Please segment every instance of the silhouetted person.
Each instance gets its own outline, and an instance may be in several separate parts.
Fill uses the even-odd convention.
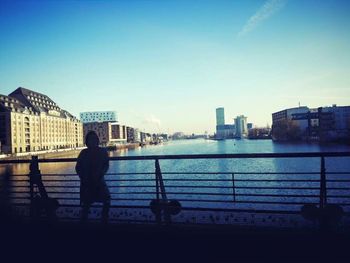
[[[32,156],[32,159],[30,163],[30,190],[31,200],[30,209],[30,213],[33,218],[37,218],[41,216],[44,211],[49,220],[56,220],[56,211],[59,207],[59,203],[57,199],[49,197],[42,181],[42,176],[39,167],[38,156]],[[40,193],[34,193],[34,187],[36,186]]]
[[[76,166],[76,171],[80,178],[81,185],[80,186],[80,200],[82,207],[82,214],[81,218],[84,223],[88,216],[89,209],[92,203],[97,202],[103,202],[102,217],[102,222],[106,223],[108,220],[108,216],[110,204],[110,194],[104,178],[104,176],[109,167],[109,160],[107,151],[104,149],[99,147],[99,139],[97,135],[94,131],[89,131],[85,138],[85,142],[87,149],[82,150],[78,158]]]

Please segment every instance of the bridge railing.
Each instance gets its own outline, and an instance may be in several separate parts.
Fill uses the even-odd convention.
[[[186,211],[191,213],[190,220],[193,223],[201,221],[198,212],[207,212],[211,213],[208,217],[209,223],[217,223],[216,214],[229,212],[231,216],[222,216],[223,223],[234,223],[234,214],[241,213],[287,215],[303,215],[312,219],[319,220],[327,209],[332,213],[341,211],[343,215],[350,215],[350,171],[340,172],[326,172],[326,159],[350,157],[350,152],[325,152],[321,153],[278,153],[232,154],[185,155],[129,156],[111,157],[110,162],[127,161],[147,161],[154,162],[154,172],[108,172],[105,177],[111,193],[111,212],[117,221],[122,221],[123,214],[131,216],[135,219],[126,221],[166,223],[176,222],[178,217]],[[32,170],[30,174],[11,174],[6,181],[2,180],[2,192],[6,191],[7,197],[13,206],[31,207],[34,199],[39,195],[43,197],[40,187],[44,187],[47,197],[58,199],[60,209],[64,208],[59,218],[66,219],[79,218],[79,210],[80,202],[79,193],[80,181],[76,173],[54,174],[41,174],[40,181],[32,179],[34,174]],[[309,158],[320,158],[320,164],[319,171],[290,171],[286,172],[256,171],[195,171],[191,172],[173,171],[162,172],[161,161],[164,160],[252,159],[257,158],[303,158],[307,162]],[[41,164],[50,163],[75,163],[77,158],[43,159],[34,158],[30,160],[1,160],[0,165],[7,165],[23,163],[39,168]],[[153,211],[149,214],[138,211]],[[73,216],[66,216],[70,211]],[[128,209],[133,212],[129,214]]]

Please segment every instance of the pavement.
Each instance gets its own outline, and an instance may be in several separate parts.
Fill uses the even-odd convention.
[[[21,222],[14,220],[8,220],[0,223],[2,256],[8,253],[13,262],[23,262],[23,260],[34,259],[38,262],[51,262],[55,260],[62,262],[70,261],[121,262],[263,262],[350,262],[350,233],[340,231],[324,232],[313,230],[251,227],[247,228],[236,226],[193,226],[179,225],[171,226],[124,224],[103,225],[98,223],[88,223],[84,225],[76,222],[58,223],[54,224],[46,221],[32,222]]]

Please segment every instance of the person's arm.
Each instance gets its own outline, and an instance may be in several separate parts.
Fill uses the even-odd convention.
[[[108,153],[105,149],[103,152],[103,162],[102,173],[102,177],[106,174],[109,168],[109,158]]]
[[[77,162],[75,168],[76,172],[79,176],[80,178],[82,171],[82,162],[84,154],[84,150],[82,150],[79,155],[77,159]]]

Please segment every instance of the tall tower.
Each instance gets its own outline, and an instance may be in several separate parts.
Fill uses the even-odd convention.
[[[218,108],[216,110],[216,125],[218,126],[225,125],[225,119],[224,108],[222,107]]]
[[[224,108],[222,107],[216,109],[216,138],[219,139],[224,139],[225,137],[225,121]]]
[[[245,137],[247,134],[248,129],[247,128],[247,117],[243,116],[245,115],[241,115],[239,116],[238,116],[234,119],[236,131],[236,136],[239,137]]]

